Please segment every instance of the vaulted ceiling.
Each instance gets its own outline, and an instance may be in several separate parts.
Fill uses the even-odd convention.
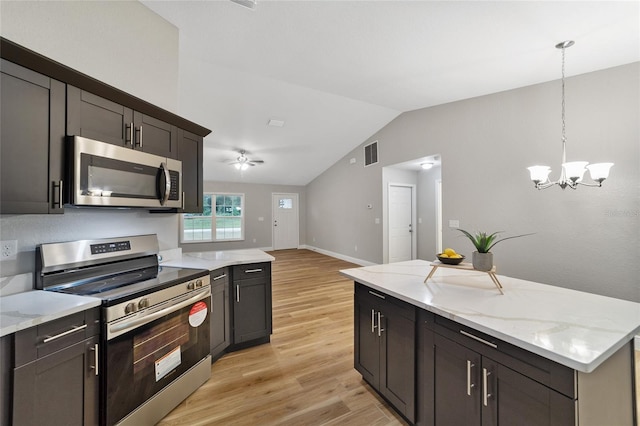
[[[180,84],[179,113],[213,130],[205,139],[204,180],[305,185],[403,112],[558,79],[560,75],[561,55],[554,45],[570,38],[576,45],[567,50],[567,77],[640,60],[640,2],[634,1],[336,1],[328,0],[306,1],[259,0],[253,10],[227,0],[207,1],[162,1],[146,0],[141,2],[180,29]],[[249,158],[265,161],[241,173],[228,164],[244,148]],[[285,122],[281,127],[267,125],[271,119]]]

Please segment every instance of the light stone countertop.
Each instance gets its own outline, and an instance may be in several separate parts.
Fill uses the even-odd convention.
[[[181,256],[175,259],[165,261],[160,264],[164,266],[173,266],[189,268],[207,269],[211,271],[224,267],[243,264],[267,262],[273,262],[275,258],[261,250],[257,249],[240,249],[236,250],[211,251],[207,252],[183,252]]]
[[[483,272],[438,268],[430,280],[423,282],[431,270],[430,262],[422,260],[411,261],[342,270],[341,274],[356,281],[407,302],[579,371],[587,373],[592,371],[640,332],[640,304],[633,302],[497,275],[506,293],[502,296],[487,274]]]
[[[50,321],[101,305],[101,300],[93,297],[80,296],[39,290],[34,290],[0,297],[0,337]]]

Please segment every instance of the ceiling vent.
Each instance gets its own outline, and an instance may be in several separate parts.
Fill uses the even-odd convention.
[[[365,157],[364,166],[366,167],[378,163],[378,142],[377,140],[368,145],[364,146],[364,159]]]

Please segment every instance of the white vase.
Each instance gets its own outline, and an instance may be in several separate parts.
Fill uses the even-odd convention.
[[[472,264],[475,269],[481,271],[490,271],[493,267],[493,255],[491,252],[485,253],[481,253],[477,251],[472,253]]]

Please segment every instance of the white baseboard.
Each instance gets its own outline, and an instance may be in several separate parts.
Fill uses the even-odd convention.
[[[375,265],[375,263],[352,257],[326,250],[311,246],[307,245],[302,245],[298,248],[305,249],[318,252],[319,253],[339,259],[356,264],[362,266],[368,266]]]

